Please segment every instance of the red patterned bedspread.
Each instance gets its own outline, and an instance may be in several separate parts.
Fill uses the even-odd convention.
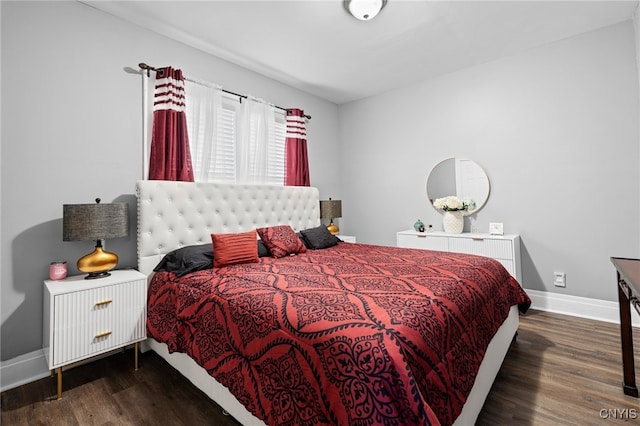
[[[281,259],[261,258],[260,263],[238,265],[193,273],[179,279],[169,272],[157,273],[150,284],[147,328],[150,336],[168,345],[170,352],[185,352],[230,390],[249,411],[270,425],[308,425],[323,424],[366,425],[451,424],[459,414],[470,391],[488,343],[507,316],[511,305],[519,304],[523,312],[531,304],[527,295],[499,262],[479,256],[359,244],[340,243],[336,246]]]

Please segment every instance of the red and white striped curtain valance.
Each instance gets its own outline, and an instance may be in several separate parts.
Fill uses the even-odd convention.
[[[307,139],[305,119],[303,111],[298,109],[291,109],[287,110],[286,125],[286,138]]]
[[[181,70],[175,70],[172,68],[168,67],[162,69],[162,76],[157,76],[154,97],[154,111],[170,109],[179,112],[185,112],[185,91],[184,78]]]

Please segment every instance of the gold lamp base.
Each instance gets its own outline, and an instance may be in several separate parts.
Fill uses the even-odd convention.
[[[330,224],[326,226],[328,227],[327,228],[332,235],[337,235],[339,232],[339,227],[331,220]]]
[[[79,271],[89,274],[84,279],[92,279],[103,278],[111,275],[108,271],[113,269],[117,266],[118,260],[117,254],[110,252],[108,252],[103,249],[101,240],[97,240],[97,244],[93,252],[84,256],[77,261],[77,267]]]

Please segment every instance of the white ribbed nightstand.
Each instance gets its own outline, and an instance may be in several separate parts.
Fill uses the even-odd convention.
[[[135,368],[138,368],[138,343],[146,338],[146,305],[147,283],[145,275],[135,270],[115,270],[106,278],[86,280],[83,275],[70,277],[57,281],[46,280],[44,284],[43,319],[43,350],[50,370],[57,369],[57,394],[59,400],[62,396],[62,367],[131,344],[135,344]]]

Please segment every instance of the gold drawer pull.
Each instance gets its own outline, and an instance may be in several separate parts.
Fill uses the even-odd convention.
[[[417,234],[415,235],[419,238],[425,238],[428,236],[425,234]]]
[[[485,239],[482,237],[472,237],[472,240],[478,241],[482,241]]]
[[[113,302],[112,301],[111,299],[107,300],[101,301],[95,303],[95,306],[100,306],[107,305]]]
[[[95,335],[95,339],[97,339],[108,336],[113,333],[111,332],[113,331],[108,331],[106,332],[100,333]]]

